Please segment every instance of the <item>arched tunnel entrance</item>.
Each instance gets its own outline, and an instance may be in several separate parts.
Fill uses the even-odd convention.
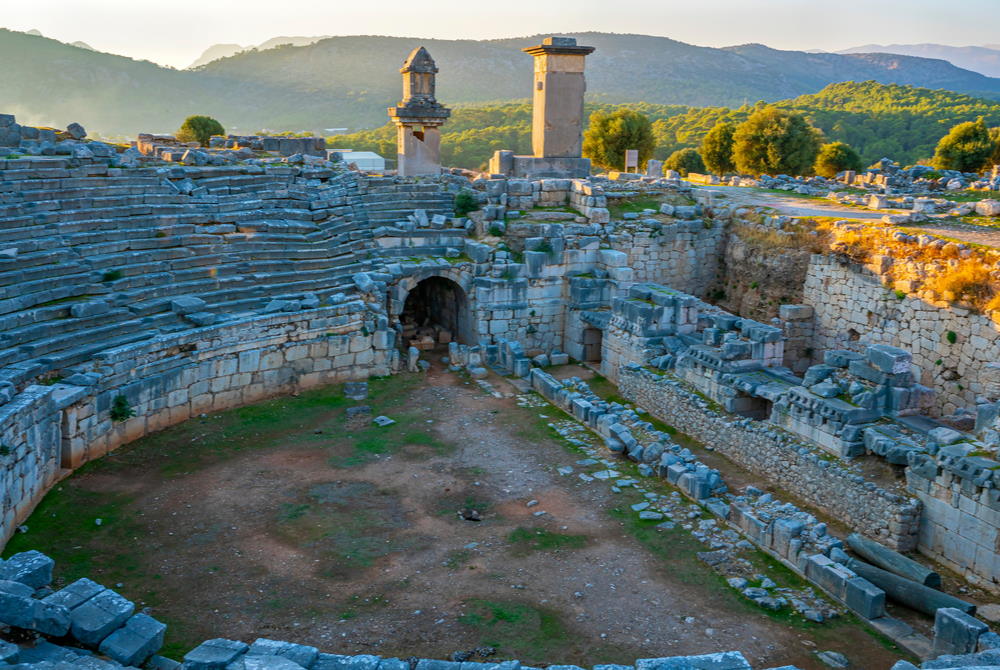
[[[400,317],[402,329],[402,343],[405,348],[413,346],[420,350],[428,350],[453,341],[464,344],[473,344],[473,337],[467,295],[461,286],[452,280],[443,277],[433,276],[420,281],[407,295]]]

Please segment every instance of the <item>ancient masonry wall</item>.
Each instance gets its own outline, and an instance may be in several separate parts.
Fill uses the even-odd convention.
[[[906,471],[908,487],[924,505],[919,532],[919,548],[921,552],[939,561],[963,575],[971,582],[993,591],[997,589],[1000,572],[1000,491],[993,487],[989,478],[969,477],[969,473],[956,470],[957,463],[945,458],[943,462],[933,458],[916,459]]]
[[[659,283],[702,298],[717,283],[722,248],[727,238],[725,225],[720,221],[706,221],[696,219],[663,226],[655,230],[637,230],[630,235],[612,236],[611,248],[627,254],[629,267],[634,269],[634,281]]]
[[[0,476],[4,493],[0,534],[5,541],[62,473],[66,473],[132,440],[203,413],[228,409],[313,386],[388,374],[396,356],[391,332],[376,329],[369,312],[359,300],[337,306],[296,313],[266,316],[158,337],[153,340],[103,352],[90,364],[91,370],[72,377],[81,384],[32,385],[0,410],[0,433],[4,442]],[[118,396],[125,397],[134,417],[118,421],[112,418],[112,408]]]
[[[815,308],[815,327],[814,346],[815,350],[844,349],[863,351],[864,343],[893,345],[912,352],[914,364],[920,369],[920,382],[936,391],[933,414],[950,415],[958,408],[974,406],[978,395],[985,395],[993,368],[986,365],[1000,360],[1000,326],[987,316],[944,304],[932,304],[915,297],[898,298],[890,288],[884,285],[874,268],[843,262],[834,256],[814,255],[811,259],[805,283],[803,300]]]
[[[916,548],[921,504],[916,500],[891,493],[825,459],[814,450],[784,434],[772,426],[749,419],[729,417],[717,412],[704,400],[667,375],[634,366],[622,366],[619,371],[618,387],[623,396],[692,438],[712,445],[725,456],[783,488],[795,492],[802,500],[825,511],[851,528],[901,552]]]

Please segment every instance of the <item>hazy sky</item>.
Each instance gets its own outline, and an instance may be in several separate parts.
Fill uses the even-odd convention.
[[[996,27],[1000,0],[963,0],[949,3],[938,0],[862,0],[855,2],[819,2],[812,0],[555,0],[321,0],[1,0],[0,25],[16,30],[38,29],[46,36],[68,42],[83,40],[97,49],[185,68],[210,44],[221,43],[255,44],[278,35],[338,35],[373,34],[453,39],[508,37],[550,32],[595,31],[660,35],[704,46],[723,46],[757,41],[779,49],[837,49],[871,43],[906,43],[929,42],[962,45],[1000,42]]]

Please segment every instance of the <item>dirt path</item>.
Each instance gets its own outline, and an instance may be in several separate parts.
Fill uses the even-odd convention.
[[[743,600],[694,555],[705,548],[680,530],[641,543],[614,514],[639,499],[556,470],[579,459],[544,426],[555,408],[519,407],[512,397],[491,397],[477,386],[434,367],[423,382],[413,374],[373,383],[372,410],[397,418],[396,433],[346,427],[340,391],[335,388],[187,423],[146,439],[64,482],[28,522],[30,529],[8,551],[32,546],[56,555],[59,575],[87,574],[142,602],[167,621],[177,652],[206,637],[270,637],[312,644],[331,652],[445,658],[454,652],[488,646],[528,664],[630,662],[636,658],[739,649],[759,668],[793,663],[809,670],[823,668],[811,653],[817,648],[840,650],[872,670],[889,667],[897,656],[853,624],[839,621],[822,625],[794,623],[766,613]],[[483,520],[465,521],[457,512],[475,509]],[[503,379],[492,378],[499,389],[513,391]]]
[[[879,211],[868,211],[840,205],[831,201],[802,198],[791,195],[781,195],[750,188],[723,186],[709,186],[702,189],[724,193],[727,201],[750,206],[758,206],[769,207],[789,216],[820,217],[835,217],[859,220],[880,220],[884,213]]]
[[[869,211],[843,206],[833,202],[799,198],[791,195],[785,196],[750,188],[722,186],[703,187],[703,189],[724,193],[727,201],[749,206],[759,206],[768,207],[788,216],[815,217],[832,217],[863,221],[871,221],[880,220],[885,213],[900,213],[897,211]],[[967,243],[1000,248],[1000,229],[950,220],[945,222],[923,222],[918,224],[899,226],[899,228],[908,232],[925,232],[929,234],[958,240]]]

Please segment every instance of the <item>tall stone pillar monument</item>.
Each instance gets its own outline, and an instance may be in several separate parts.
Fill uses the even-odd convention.
[[[498,151],[491,160],[490,172],[520,178],[577,178],[589,176],[591,161],[582,157],[582,134],[584,119],[585,57],[595,51],[594,47],[578,46],[575,38],[561,37],[548,37],[541,44],[522,50],[534,57],[532,156],[515,156],[511,151]]]
[[[435,97],[435,81],[438,68],[425,47],[418,47],[410,54],[400,71],[403,76],[403,99],[397,106],[388,108],[388,115],[397,127],[397,173],[401,176],[440,175],[440,128],[450,116],[450,110],[438,103]]]
[[[549,37],[540,45],[522,50],[534,57],[533,114],[532,144],[534,156],[546,158],[580,158],[582,154],[582,138],[584,107],[584,96],[586,89],[584,70],[585,57],[595,51],[594,47],[577,46],[575,38]]]

